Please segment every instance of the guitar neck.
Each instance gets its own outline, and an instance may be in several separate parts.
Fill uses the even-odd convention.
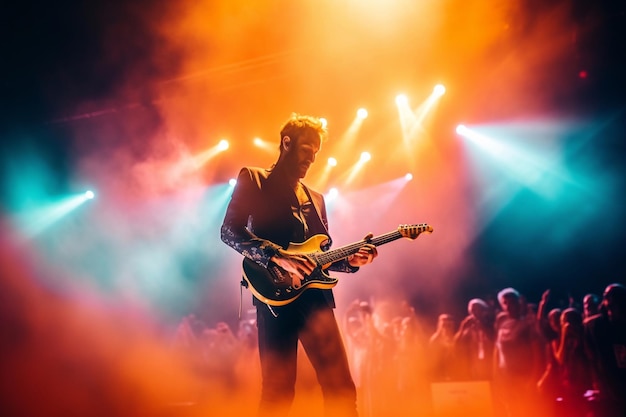
[[[321,252],[314,254],[313,258],[317,263],[319,265],[323,266],[345,258],[359,251],[359,249],[367,244],[371,244],[378,246],[391,242],[403,237],[403,235],[397,230],[375,237],[367,241],[360,241],[335,249],[325,252]]]

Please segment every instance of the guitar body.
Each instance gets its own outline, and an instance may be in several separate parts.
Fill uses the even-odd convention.
[[[243,262],[243,277],[248,284],[248,287],[256,298],[269,305],[276,306],[286,305],[296,299],[306,290],[310,288],[329,289],[337,285],[338,279],[330,277],[321,266],[316,267],[312,274],[306,276],[298,287],[293,287],[290,273],[272,263],[266,268],[246,258]],[[283,253],[316,257],[316,253],[321,253],[322,246],[328,241],[328,237],[324,235],[316,235],[302,243],[291,243]]]

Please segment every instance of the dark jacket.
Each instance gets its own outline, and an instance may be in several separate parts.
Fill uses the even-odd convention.
[[[238,175],[237,183],[228,206],[221,230],[221,240],[236,250],[245,257],[264,267],[280,248],[286,249],[291,242],[300,243],[317,234],[323,234],[329,237],[327,214],[323,195],[304,186],[305,191],[309,197],[310,203],[300,207],[294,191],[278,171],[252,167],[243,167]],[[355,272],[359,268],[351,267],[344,259],[330,266],[330,270],[346,272]],[[308,292],[320,292],[328,304],[334,307],[334,301],[331,290],[309,289]],[[323,249],[329,249],[331,242],[329,238],[329,244]],[[301,216],[295,212],[299,207]],[[254,301],[257,306],[259,302],[255,297]]]

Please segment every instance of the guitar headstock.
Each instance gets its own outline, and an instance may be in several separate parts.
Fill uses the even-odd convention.
[[[425,223],[420,224],[410,225],[399,225],[398,230],[403,237],[411,239],[415,239],[422,233],[433,233],[433,227]]]

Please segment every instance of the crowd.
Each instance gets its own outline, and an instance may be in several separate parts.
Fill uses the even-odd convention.
[[[552,300],[550,290],[546,290],[536,304],[530,302],[514,288],[501,289],[493,299],[472,298],[467,304],[467,316],[457,319],[451,314],[439,314],[433,331],[428,330],[428,318],[419,317],[407,302],[354,300],[343,313],[341,323],[353,377],[357,386],[361,417],[374,417],[409,413],[418,416],[438,415],[433,405],[433,384],[488,383],[490,399],[490,414],[495,417],[539,416],[604,417],[624,417],[626,411],[626,287],[618,283],[607,286],[602,295],[588,294],[581,300]],[[254,319],[242,320],[234,333],[224,322],[211,329],[193,316],[184,318],[178,328],[176,340],[195,358],[198,369],[233,390],[241,389],[243,375],[250,375],[249,367],[257,361]],[[249,370],[242,373],[241,366]]]

